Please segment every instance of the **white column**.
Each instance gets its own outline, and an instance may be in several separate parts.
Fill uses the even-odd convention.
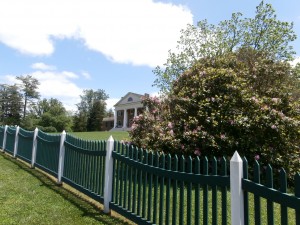
[[[114,128],[116,128],[117,124],[117,111],[115,108],[114,117]]]
[[[134,113],[134,117],[138,116],[137,115],[137,107],[135,107],[134,111],[135,109]]]
[[[124,109],[124,115],[123,124],[123,128],[127,128],[127,109]]]
[[[61,135],[60,146],[59,158],[58,173],[57,183],[60,184],[61,184],[61,179],[63,175],[64,164],[65,148],[64,143],[66,138],[66,134],[65,130],[64,130]]]
[[[242,187],[243,169],[243,162],[239,155],[237,151],[236,151],[230,161],[230,181],[231,203],[231,225],[244,225],[244,199]]]
[[[7,129],[8,127],[9,126],[5,125],[4,129],[3,140],[3,144],[2,146],[3,152],[6,146],[7,133]]]
[[[16,128],[15,139],[14,146],[14,150],[13,157],[16,157],[17,153],[18,143],[18,135],[20,127],[18,125]]]
[[[35,127],[33,140],[32,153],[31,168],[34,168],[34,166],[36,159],[37,142],[38,129],[37,127],[36,129]]]
[[[110,213],[109,203],[111,202],[112,196],[112,191],[113,173],[113,160],[112,155],[114,144],[114,140],[111,135],[107,142],[105,165],[105,173],[104,200],[104,213]]]

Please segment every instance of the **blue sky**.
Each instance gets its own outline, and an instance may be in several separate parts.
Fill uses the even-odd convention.
[[[155,77],[152,71],[156,65],[161,65],[165,62],[169,49],[175,49],[176,42],[179,38],[180,30],[185,28],[188,23],[195,23],[200,20],[207,19],[209,23],[217,24],[221,20],[230,19],[232,12],[242,12],[245,17],[252,17],[259,0],[139,0],[22,0],[0,1],[0,83],[15,83],[14,77],[29,74],[39,79],[41,83],[39,90],[42,96],[47,98],[54,97],[63,102],[67,109],[76,110],[75,104],[79,102],[79,97],[83,89],[104,89],[110,98],[107,102],[109,108],[128,92],[156,94],[159,90],[153,84]],[[270,0],[265,2],[272,4],[279,19],[285,21],[294,22],[294,30],[300,39],[300,0]],[[297,38],[292,44],[300,57],[300,42]]]

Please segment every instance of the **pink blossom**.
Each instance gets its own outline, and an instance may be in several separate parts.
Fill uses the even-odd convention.
[[[172,122],[169,122],[168,124],[168,128],[171,129],[173,128],[173,126]]]
[[[184,145],[181,145],[181,146],[182,151],[185,147]]]
[[[201,154],[201,152],[199,148],[196,148],[194,152],[195,155],[200,156]]]
[[[151,112],[154,114],[158,112],[158,111],[159,110],[155,109]]]
[[[275,103],[279,103],[280,101],[280,99],[278,98],[272,98],[272,101]]]
[[[226,139],[226,135],[225,134],[221,134],[220,137],[222,140]]]
[[[250,99],[252,100],[256,103],[258,103],[259,102],[257,98],[254,96]]]
[[[272,125],[271,128],[273,129],[277,129],[277,126],[276,125]]]
[[[260,158],[260,156],[259,155],[255,155],[254,159],[257,160],[261,159]]]
[[[174,131],[172,130],[170,130],[170,135],[173,136],[174,136]]]

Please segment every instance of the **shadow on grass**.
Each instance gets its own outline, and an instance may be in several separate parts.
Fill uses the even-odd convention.
[[[5,153],[1,153],[4,159],[9,161],[13,163],[18,166],[18,168],[23,170],[35,177],[42,183],[40,186],[44,186],[54,191],[62,197],[73,205],[77,207],[82,213],[82,217],[89,217],[108,225],[113,224],[132,224],[118,218],[110,216],[104,213],[95,205],[90,202],[79,195],[69,190],[64,188],[59,185],[49,177],[41,172],[35,169],[30,168],[26,164],[19,160],[12,158],[10,154]]]

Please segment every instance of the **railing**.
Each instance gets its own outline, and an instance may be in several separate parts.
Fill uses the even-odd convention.
[[[102,203],[103,203],[104,189],[104,175],[105,165],[106,145],[106,141],[92,141],[84,140],[67,135],[65,140],[64,171],[62,181],[68,184],[92,198]]]
[[[6,151],[8,153],[12,155],[14,155],[15,144],[16,132],[17,131],[16,127],[7,127],[6,134],[6,145],[4,147],[4,151]]]
[[[227,173],[227,167],[225,157],[219,162],[214,158],[211,164],[211,170],[207,169],[209,164],[206,157],[201,160],[197,157],[196,159],[167,155],[150,152],[116,142],[115,149],[112,154],[114,160],[113,189],[113,196],[110,208],[139,224],[200,224],[201,220],[205,224],[218,224],[218,211],[220,211],[220,219],[223,224],[228,224],[227,209],[227,190],[230,182]],[[207,215],[209,211],[213,212],[211,216]],[[209,201],[209,192],[212,196]]]
[[[280,224],[285,225],[292,224],[294,220],[296,225],[300,225],[300,175],[299,173],[295,175],[295,182],[294,191],[295,195],[287,194],[287,175],[284,169],[281,169],[279,173],[279,189],[274,189],[273,174],[273,169],[269,164],[265,169],[265,185],[261,184],[261,173],[260,164],[255,160],[254,168],[253,181],[248,180],[248,162],[244,157],[244,177],[242,180],[242,187],[244,191],[244,201],[245,225],[250,224],[249,207],[249,193],[251,193],[255,196],[253,198],[254,204],[254,218],[252,218],[256,225],[265,224],[272,225],[276,222],[276,224]],[[280,221],[276,221],[274,221],[274,203],[280,204]],[[292,221],[288,221],[288,209],[295,211],[295,217]],[[267,208],[261,208],[261,202],[262,198],[266,200]],[[263,222],[262,220],[262,210],[266,211],[267,217]]]
[[[19,128],[18,138],[18,144],[16,156],[29,163],[31,163],[32,157],[32,152],[34,136],[34,131],[27,131],[21,128]]]
[[[64,132],[60,135],[51,135],[38,130],[28,131],[18,127],[6,127],[0,127],[0,142],[4,151],[31,164],[56,177],[58,183],[64,182],[97,201],[104,204],[104,212],[108,213],[112,209],[138,224],[247,224],[295,224],[300,225],[300,176],[298,172],[295,177],[294,195],[287,194],[286,173],[281,169],[280,176],[280,186],[279,191],[273,187],[273,178],[271,165],[266,168],[266,185],[261,184],[260,178],[261,174],[259,162],[255,161],[253,180],[248,180],[248,164],[246,159],[242,160],[236,152],[230,161],[230,177],[227,172],[228,163],[225,158],[218,159],[196,158],[166,155],[132,147],[116,141],[111,138],[107,141],[92,141],[79,139]],[[280,205],[280,210],[276,209],[276,213],[280,213],[280,221],[274,221],[274,204]],[[266,210],[262,210],[261,201],[266,202]],[[249,206],[253,200],[254,210]],[[267,218],[262,218],[262,211]],[[291,218],[290,214],[296,215]]]
[[[61,136],[57,134],[58,135],[51,135],[43,132],[39,130],[38,133],[37,138],[36,155],[35,166],[36,166],[41,169],[54,176],[58,176],[58,165],[60,149],[60,142]]]

